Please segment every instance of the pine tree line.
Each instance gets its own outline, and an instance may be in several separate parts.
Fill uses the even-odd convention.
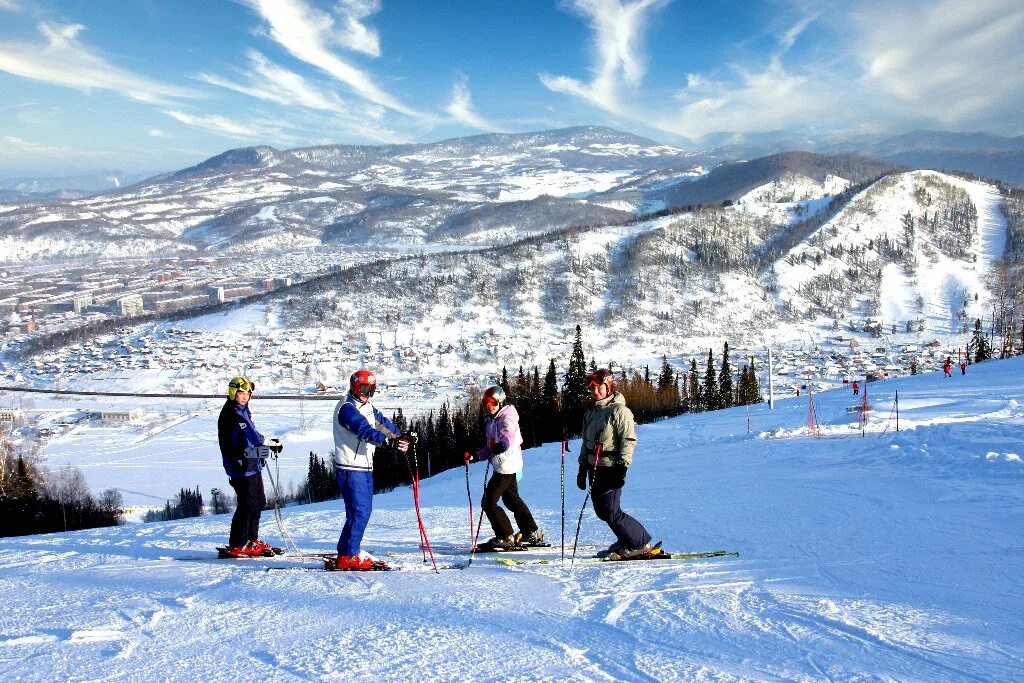
[[[116,526],[122,522],[122,496],[114,489],[105,490],[98,499],[91,495],[80,471],[71,467],[52,472],[37,464],[30,455],[16,454],[5,434],[0,434],[0,537],[68,531],[105,526]]]
[[[164,510],[150,510],[143,517],[143,522],[164,521],[198,517],[202,515],[204,505],[202,495],[197,485],[195,491],[183,488],[173,500],[166,501]]]

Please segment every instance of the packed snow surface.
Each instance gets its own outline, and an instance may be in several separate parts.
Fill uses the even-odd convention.
[[[480,555],[469,569],[433,572],[421,560],[411,492],[406,488],[378,496],[363,548],[388,559],[402,571],[367,574],[323,572],[315,559],[214,561],[212,548],[227,538],[229,516],[0,540],[0,655],[6,680],[396,680],[648,681],[763,680],[1020,681],[1024,674],[1024,560],[1019,532],[1024,522],[1024,441],[1024,357],[970,366],[964,376],[935,373],[867,385],[872,413],[862,437],[852,391],[842,388],[812,396],[821,439],[811,435],[807,395],[764,405],[681,417],[638,428],[638,447],[623,496],[623,505],[672,551],[735,550],[740,555],[710,560],[561,565],[560,561],[560,448],[555,444],[527,452],[521,491],[556,547],[513,558],[548,557],[555,562],[507,567]],[[422,515],[442,567],[464,560],[470,528],[465,473],[461,467],[422,482]],[[340,502],[284,509],[285,528],[305,551],[332,551],[345,515]],[[570,542],[583,494],[574,487],[578,440],[566,458],[566,531]],[[613,539],[589,509],[583,520],[581,556]],[[135,471],[139,486],[169,476],[156,452]],[[302,463],[308,444],[286,440],[285,464]],[[469,474],[477,511],[484,465],[474,463]],[[263,519],[263,538],[283,543],[270,512]],[[898,390],[899,432],[894,409]]]

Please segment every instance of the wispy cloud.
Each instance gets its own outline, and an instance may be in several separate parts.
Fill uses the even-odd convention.
[[[885,96],[894,98],[905,105],[944,124],[956,124],[963,120],[1016,111],[1018,118],[1024,102],[1024,5],[1017,0],[975,0],[969,3],[945,0],[941,2],[917,2],[894,6],[889,3],[876,3],[849,14],[857,33],[851,47],[863,69],[862,85],[881,90]]]
[[[152,128],[147,131],[147,135],[151,137],[156,137],[158,138],[167,137],[167,133],[162,130],[157,128]]]
[[[341,22],[344,26],[344,30],[337,37],[340,45],[348,49],[366,54],[373,57],[377,57],[381,55],[379,37],[376,31],[362,23],[363,19],[380,11],[381,3],[377,0],[340,0],[337,4],[337,10]]]
[[[470,91],[468,85],[468,79],[464,75],[454,84],[450,102],[446,109],[455,121],[480,130],[495,132],[505,132],[502,128],[478,114],[473,110]]]
[[[812,3],[814,9],[778,36],[778,50],[760,64],[732,64],[717,74],[688,74],[686,87],[678,92],[679,111],[658,119],[660,128],[696,139],[714,131],[759,132],[800,129],[825,131],[862,130],[892,130],[908,125],[977,128],[1000,122],[1008,134],[1024,132],[1018,113],[1024,109],[1024,53],[1018,48],[1024,39],[1024,7],[1016,0],[979,0],[971,2],[916,0],[895,5],[887,2],[865,2],[853,6],[838,2]],[[807,38],[813,57],[795,58],[790,50],[818,22],[832,28]],[[801,0],[791,3],[802,12],[809,5]],[[1016,129],[1006,129],[1006,122],[1016,120]]]
[[[248,53],[249,67],[239,81],[204,73],[197,75],[198,79],[209,84],[229,89],[255,98],[289,107],[301,107],[327,113],[333,117],[330,124],[331,130],[365,140],[379,142],[393,142],[404,137],[386,127],[383,122],[387,110],[382,106],[361,100],[351,105],[342,100],[337,94],[319,88],[300,75],[273,63],[257,51],[251,49]]]
[[[254,50],[248,51],[249,67],[242,83],[218,76],[201,72],[197,77],[201,81],[245,94],[252,97],[288,106],[298,105],[304,107],[348,115],[350,111],[343,101],[335,95],[323,92],[313,86],[300,75],[270,62],[265,56]]]
[[[198,97],[197,92],[156,81],[111,64],[108,60],[79,41],[78,36],[86,28],[80,24],[59,24],[43,22],[37,26],[44,42],[38,43],[8,42],[0,44],[0,70],[25,78],[85,91],[94,90],[108,90],[133,100],[154,104],[167,104],[176,99]]]
[[[360,21],[377,9],[378,2],[347,0],[338,4],[338,17],[309,6],[301,0],[241,0],[256,11],[269,25],[269,35],[296,58],[318,68],[346,85],[360,97],[391,110],[416,118],[429,119],[433,117],[407,106],[378,86],[369,74],[339,57],[333,48],[338,47],[375,56],[379,54],[379,42],[375,33],[366,28]]]
[[[15,12],[20,11],[21,8],[15,0],[0,0],[0,10],[5,10]]]
[[[640,42],[645,25],[652,11],[665,6],[669,0],[635,0],[623,3],[619,0],[574,0],[570,7],[587,19],[594,33],[595,65],[592,79],[588,84],[567,76],[540,75],[541,81],[550,90],[581,98],[604,110],[616,114],[622,114],[625,108],[621,100],[623,84],[635,88],[641,82],[646,70]]]
[[[791,73],[776,58],[765,68],[755,71],[734,65],[731,79],[712,79],[696,74],[688,75],[686,88],[677,93],[676,99],[683,104],[678,113],[661,119],[657,124],[662,129],[696,139],[715,132],[764,132],[830,123],[844,125],[850,122],[829,121],[837,111],[850,111],[843,105],[849,102],[841,89],[824,80],[812,81],[812,76]]]
[[[184,124],[217,134],[235,138],[282,141],[290,143],[295,140],[292,136],[284,134],[279,127],[271,126],[256,122],[241,122],[220,115],[210,114],[191,114],[175,110],[164,110],[165,114]]]
[[[99,160],[108,159],[114,156],[111,152],[103,150],[76,149],[68,146],[32,142],[13,136],[1,136],[0,141],[0,160],[22,162],[28,159],[37,160],[41,158],[66,160],[71,156],[93,160]]]

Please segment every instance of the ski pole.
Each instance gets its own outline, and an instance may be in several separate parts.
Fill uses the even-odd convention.
[[[470,555],[466,565],[467,569],[470,566],[475,556],[479,535],[482,524],[482,519],[484,512],[482,504],[481,509],[478,517],[475,535],[471,546]],[[485,468],[484,479],[484,490],[486,493],[486,487],[490,466],[490,460],[488,460]]]
[[[465,472],[467,495],[469,503],[470,540],[472,545],[474,537],[474,527],[473,522],[474,514],[470,482],[469,469],[469,455],[467,452],[465,455],[465,465],[464,463]]]
[[[563,438],[561,444],[561,561],[564,565],[565,545],[565,457],[567,446],[566,433],[563,430]]]
[[[437,566],[436,560],[433,554],[422,517],[419,502],[419,477],[416,439],[414,435],[411,446],[415,468],[414,495],[414,503],[422,542],[425,546],[434,568],[435,573],[439,573]]]
[[[579,517],[574,542],[571,561],[571,566],[573,566],[576,554],[579,534],[581,529],[582,519],[586,506],[591,494],[593,479],[589,483],[585,498]],[[594,476],[596,479],[596,469],[601,451],[601,445],[599,442],[595,447],[594,470]]]

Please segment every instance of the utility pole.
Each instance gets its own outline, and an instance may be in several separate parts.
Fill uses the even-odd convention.
[[[771,348],[767,346],[768,362],[768,391],[769,395],[768,397],[769,409],[774,410],[774,393],[773,376],[772,353]]]

